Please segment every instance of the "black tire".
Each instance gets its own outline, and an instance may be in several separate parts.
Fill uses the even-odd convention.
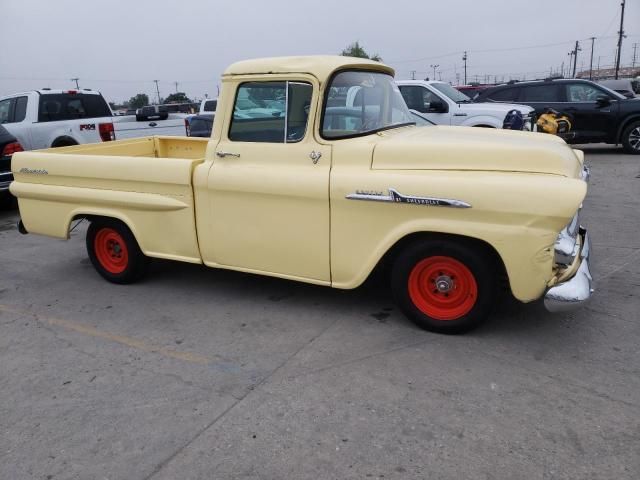
[[[640,155],[640,120],[632,123],[626,127],[622,135],[621,141],[625,152],[631,154]]]
[[[493,256],[488,249],[470,242],[439,239],[419,242],[410,245],[398,255],[393,265],[391,277],[391,285],[395,301],[408,318],[421,328],[438,333],[454,334],[467,332],[479,326],[487,319],[496,301],[500,276],[498,275]]]
[[[98,219],[92,221],[87,231],[86,240],[86,248],[91,262],[100,275],[112,283],[123,284],[133,283],[143,277],[147,270],[148,258],[142,252],[134,236],[125,224],[115,219]]]

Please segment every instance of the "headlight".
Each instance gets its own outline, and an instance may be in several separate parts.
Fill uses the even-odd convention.
[[[559,264],[566,265],[572,264],[579,251],[579,245],[577,241],[580,225],[579,217],[580,215],[580,208],[567,226],[565,226],[559,234],[555,243],[554,249],[555,255],[555,262]]]

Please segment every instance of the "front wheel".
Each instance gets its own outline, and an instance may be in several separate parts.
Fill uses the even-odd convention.
[[[131,283],[142,277],[146,270],[148,259],[141,251],[135,238],[127,226],[120,221],[108,219],[93,220],[87,230],[86,241],[86,247],[91,262],[100,275],[112,283],[123,284]]]
[[[392,272],[392,290],[398,305],[408,317],[421,328],[440,333],[462,333],[477,327],[488,317],[495,302],[497,289],[497,275],[493,267],[491,255],[483,248],[470,244],[441,240],[416,243],[410,246],[396,258]]]
[[[622,135],[622,143],[625,153],[640,155],[640,121],[637,121],[630,124],[624,131]]]

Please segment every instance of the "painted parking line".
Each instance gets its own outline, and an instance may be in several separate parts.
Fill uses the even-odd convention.
[[[164,347],[151,345],[137,339],[121,335],[103,331],[83,324],[68,320],[49,317],[33,312],[20,310],[15,308],[4,305],[0,305],[0,312],[4,312],[33,317],[38,321],[78,333],[120,344],[138,350],[149,353],[155,353],[170,358],[197,364],[206,365],[212,361],[208,358],[196,353],[178,351]]]

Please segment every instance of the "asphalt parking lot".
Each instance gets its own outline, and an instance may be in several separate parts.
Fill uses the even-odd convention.
[[[104,282],[89,264],[84,247],[84,226],[74,231],[70,242],[17,234],[15,210],[0,211],[0,479],[366,479],[640,479],[640,314],[640,159],[609,148],[585,147],[592,178],[583,218],[593,240],[593,268],[597,292],[591,304],[577,312],[551,315],[539,304],[504,303],[485,327],[465,336],[443,336],[418,330],[396,310],[382,282],[374,281],[355,291],[342,291],[184,264],[156,261],[144,283],[122,287]]]

